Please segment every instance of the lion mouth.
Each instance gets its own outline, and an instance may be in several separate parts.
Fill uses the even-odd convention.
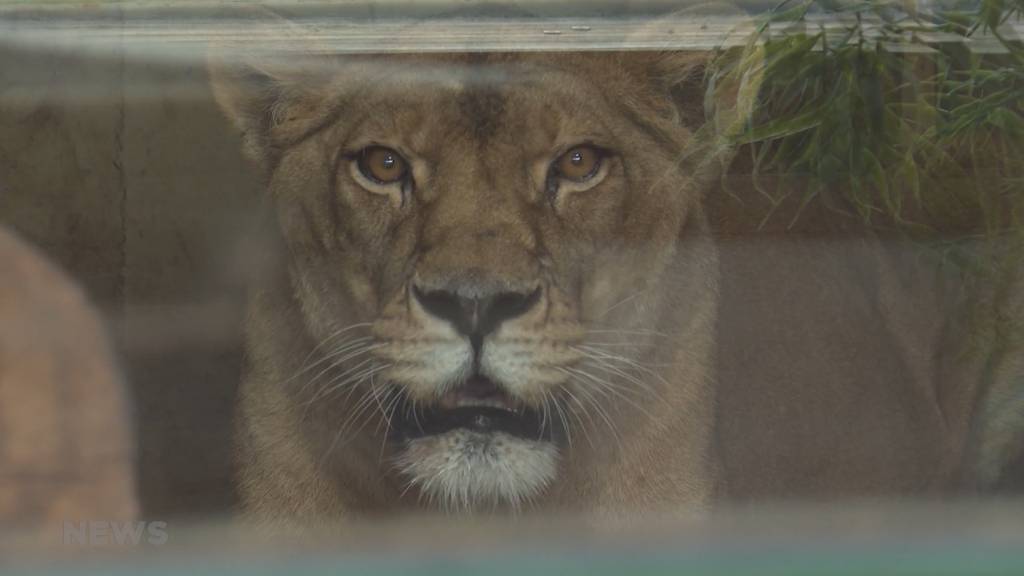
[[[394,430],[404,441],[443,434],[460,428],[479,433],[492,433],[501,432],[526,439],[551,440],[551,427],[540,412],[516,400],[490,379],[477,374],[447,393],[434,404],[398,410],[393,425]]]

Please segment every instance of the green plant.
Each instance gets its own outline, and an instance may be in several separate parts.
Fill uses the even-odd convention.
[[[848,209],[873,226],[893,226],[919,237],[953,225],[961,233],[992,234],[1020,228],[1024,196],[1024,50],[999,29],[1024,9],[1024,0],[985,0],[973,10],[951,9],[926,15],[904,11],[901,3],[879,0],[842,4],[826,0],[785,1],[762,20],[752,42],[763,46],[764,80],[752,122],[735,139],[749,152],[752,176],[758,191],[775,207],[798,187],[803,207],[826,193],[839,196],[843,202],[829,204],[836,209]],[[967,46],[985,35],[988,49],[996,41],[1005,53],[977,55]],[[782,23],[803,23],[805,29],[774,38],[769,31]],[[727,64],[713,69],[719,79],[738,72],[733,59],[723,59]],[[945,34],[944,43],[928,43],[928,34]],[[771,174],[776,189],[768,191],[762,177]],[[795,224],[803,211],[798,210],[789,224]]]
[[[785,215],[787,227],[796,227],[814,201],[863,223],[868,230],[901,235],[921,242],[964,282],[965,352],[998,352],[1024,342],[1024,323],[1005,314],[1005,303],[1013,290],[1019,290],[1024,244],[1024,48],[1005,26],[1024,15],[1024,0],[988,0],[921,13],[906,9],[902,1],[872,0],[843,3],[832,0],[786,0],[761,20],[745,51],[762,50],[763,81],[750,122],[733,136],[745,153],[755,191],[768,202],[761,226],[779,216],[775,210],[798,194],[797,208]],[[750,72],[739,64],[746,60],[725,54],[710,71],[710,88]],[[773,30],[795,24],[794,30],[778,35]]]

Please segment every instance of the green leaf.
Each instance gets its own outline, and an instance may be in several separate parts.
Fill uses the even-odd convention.
[[[866,167],[871,177],[871,182],[878,192],[886,208],[891,216],[897,216],[901,209],[901,203],[890,194],[889,183],[881,163],[875,155],[870,149],[866,148],[863,151],[863,157],[867,165]]]
[[[793,118],[781,118],[755,127],[751,130],[741,135],[738,144],[745,144],[776,139],[794,135],[816,127],[821,123],[821,119],[825,106],[808,111]]]

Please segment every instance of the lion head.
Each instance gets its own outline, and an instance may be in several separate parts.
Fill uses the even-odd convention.
[[[286,62],[275,58],[213,66],[216,98],[243,133],[246,152],[263,167],[285,255],[278,304],[257,303],[255,313],[285,309],[292,322],[268,321],[250,341],[251,372],[242,395],[273,394],[275,401],[251,401],[243,411],[249,436],[278,436],[253,441],[242,465],[266,470],[248,473],[249,494],[267,504],[275,481],[282,492],[303,490],[266,467],[284,466],[260,455],[293,441],[288,467],[299,469],[296,453],[309,453],[310,500],[340,484],[361,485],[363,502],[417,500],[463,511],[545,500],[570,505],[666,499],[701,501],[709,490],[708,437],[710,386],[706,373],[713,330],[716,277],[714,250],[706,240],[699,198],[708,155],[693,135],[705,122],[701,73],[708,54],[639,52],[325,56]],[[289,418],[286,432],[269,432],[274,417]]]

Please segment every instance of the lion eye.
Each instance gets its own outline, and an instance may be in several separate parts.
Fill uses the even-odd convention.
[[[577,182],[584,182],[594,177],[600,169],[603,159],[603,153],[598,149],[588,145],[581,145],[571,149],[556,160],[553,167],[560,177]]]
[[[364,148],[359,154],[357,162],[359,170],[365,177],[379,184],[392,184],[405,179],[408,173],[408,164],[402,156],[392,149],[379,146]]]

